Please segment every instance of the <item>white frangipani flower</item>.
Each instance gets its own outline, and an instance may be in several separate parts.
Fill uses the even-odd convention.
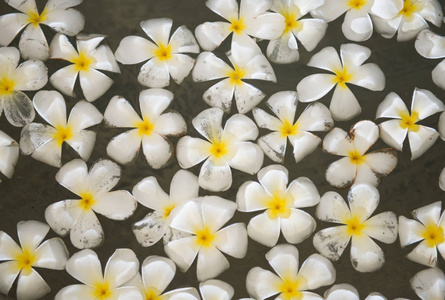
[[[129,299],[134,300],[141,300],[145,299],[137,287],[126,284],[136,276],[139,268],[139,262],[134,252],[130,249],[117,249],[108,260],[103,274],[102,270],[101,263],[96,253],[89,249],[85,249],[74,254],[68,261],[66,265],[67,272],[73,277],[82,283],[67,286],[60,290],[55,297],[55,300],[77,299],[88,300],[125,300]]]
[[[221,227],[230,220],[236,211],[236,204],[232,201],[226,200],[216,196],[207,196],[183,203],[173,210],[170,217],[171,219],[170,226],[175,229],[182,231],[190,235],[170,241],[164,248],[165,252],[177,265],[183,272],[187,271],[197,256],[197,277],[200,282],[217,276],[229,268],[229,262],[221,252],[223,252],[233,257],[240,259],[246,256],[248,239],[245,223],[238,223],[232,224],[224,228]]]
[[[274,94],[265,102],[278,118],[271,115],[259,108],[253,108],[253,115],[257,124],[260,128],[264,128],[274,131],[258,138],[258,143],[261,147],[266,155],[274,161],[282,163],[284,161],[288,138],[292,145],[294,158],[297,163],[316,149],[321,142],[320,138],[309,131],[329,131],[334,125],[329,109],[321,103],[316,102],[307,106],[301,115],[295,121],[295,115],[298,103],[298,97],[296,92],[290,91],[283,91]]]
[[[171,260],[164,257],[154,255],[146,258],[143,262],[141,268],[141,274],[138,273],[131,281],[126,284],[128,286],[133,286],[137,287],[143,296],[142,299],[146,300],[175,299],[182,299],[186,300],[199,299],[199,295],[196,289],[189,287],[181,288],[170,291],[164,293],[165,289],[169,286],[175,275],[176,271],[176,264]],[[126,298],[121,300],[127,300]]]
[[[335,88],[330,105],[330,110],[334,120],[348,120],[358,115],[361,111],[360,105],[355,97],[347,85],[347,83],[359,86],[374,91],[380,91],[384,89],[385,85],[385,77],[383,72],[376,64],[372,63],[362,64],[371,56],[371,51],[369,48],[355,44],[343,44],[340,48],[340,58],[337,52],[333,47],[326,47],[312,57],[308,63],[308,66],[320,68],[331,72],[335,74],[315,74],[307,76],[300,81],[297,86],[297,90],[300,102],[309,102],[317,100],[323,97],[333,88]]]
[[[383,251],[371,238],[376,239],[384,243],[389,244],[394,243],[397,238],[397,216],[392,212],[384,212],[372,217],[371,216],[379,204],[379,193],[377,189],[370,184],[354,184],[349,191],[348,196],[349,207],[341,196],[335,192],[328,192],[323,195],[317,208],[316,213],[317,218],[322,221],[343,224],[343,225],[324,229],[316,233],[313,240],[314,247],[324,256],[334,261],[338,260],[349,243],[351,239],[351,262],[354,268],[360,272],[372,272],[380,269],[383,265],[385,260]]]
[[[421,31],[418,35],[415,43],[415,47],[418,53],[424,57],[430,59],[436,59],[445,58],[445,41],[445,36],[441,36],[427,29]],[[445,59],[444,59],[433,69],[432,74],[432,78],[434,83],[441,88],[445,90]]]
[[[148,214],[141,220],[137,222],[133,225],[133,231],[138,241],[142,246],[147,247],[152,245],[158,241],[166,235],[172,230],[169,226],[170,214],[178,205],[184,202],[198,197],[199,186],[197,177],[189,171],[184,170],[180,170],[176,172],[171,181],[170,188],[170,195],[166,194],[160,186],[156,178],[152,176],[145,178],[135,185],[132,192],[137,202],[155,211]]]
[[[254,43],[250,36],[261,39],[271,40],[279,37],[283,31],[285,27],[284,17],[279,14],[266,11],[271,7],[273,0],[241,0],[239,6],[236,0],[206,0],[206,6],[229,22],[206,22],[198,26],[195,30],[195,34],[198,41],[202,48],[207,51],[211,51],[218,47],[227,36],[233,32],[232,41],[237,41],[243,39],[249,39]]]
[[[19,51],[13,47],[0,47],[0,117],[4,110],[6,118],[10,124],[17,127],[21,127],[31,122],[35,116],[35,112],[31,101],[27,95],[21,91],[33,91],[38,90],[45,86],[48,80],[48,70],[43,62],[36,60],[28,60],[19,65],[20,55]]]
[[[234,294],[234,288],[229,284],[220,280],[211,279],[200,283],[199,286],[200,291],[202,300],[211,300],[215,299],[224,300],[231,300]]]
[[[375,186],[379,185],[382,177],[388,175],[397,166],[397,151],[391,148],[376,150],[366,154],[367,150],[379,139],[379,130],[377,125],[370,121],[365,120],[356,123],[350,130],[349,134],[343,130],[336,127],[326,135],[323,141],[323,150],[331,154],[344,157],[330,164],[326,172],[326,180],[333,186],[337,188],[345,188],[354,183],[362,182],[371,184]]]
[[[141,119],[129,102],[121,96],[116,96],[111,99],[105,111],[104,116],[106,124],[112,127],[130,128],[131,129],[114,137],[107,146],[107,154],[116,161],[122,164],[130,163],[137,155],[142,144],[143,152],[148,163],[152,168],[157,169],[164,167],[168,162],[172,156],[174,151],[173,144],[168,140],[167,136],[178,136],[186,133],[187,127],[184,119],[177,111],[170,111],[163,113],[170,105],[174,97],[173,93],[167,90],[161,89],[148,89],[142,91],[139,96],[139,104],[142,117]]]
[[[233,41],[231,51],[227,55],[233,67],[230,66],[212,53],[208,52],[204,52],[199,55],[197,59],[196,65],[192,73],[193,81],[200,82],[218,79],[223,79],[204,92],[203,97],[204,101],[211,106],[219,108],[228,113],[231,111],[232,101],[235,98],[237,108],[240,113],[246,113],[262,101],[265,95],[261,90],[248,83],[244,82],[245,79],[255,79],[276,82],[276,77],[271,65],[261,51],[257,46],[253,47],[244,40]]]
[[[330,22],[338,18],[346,12],[346,14],[342,26],[343,33],[347,39],[358,42],[367,40],[372,36],[373,30],[373,24],[370,16],[376,16],[384,20],[394,19],[399,13],[403,6],[402,0],[326,0],[322,6],[311,11],[312,15]]]
[[[7,295],[17,277],[17,300],[32,300],[40,298],[50,292],[50,287],[43,279],[34,268],[43,268],[57,270],[64,270],[69,256],[68,252],[64,243],[60,238],[52,238],[42,243],[50,228],[47,224],[36,221],[22,221],[17,224],[17,229],[20,246],[5,232],[0,231],[0,293]]]
[[[221,125],[223,116],[223,110],[216,108],[211,108],[203,111],[191,121],[196,130],[208,140],[187,136],[183,137],[178,141],[177,148],[177,158],[180,166],[186,169],[205,161],[201,167],[198,180],[200,186],[205,189],[211,191],[223,191],[229,189],[232,183],[232,168],[251,174],[257,173],[261,167],[263,162],[264,154],[260,146],[248,141],[257,139],[258,133],[258,129],[253,121],[246,116],[241,114],[232,115],[226,122],[223,129]]]
[[[414,291],[420,299],[425,300],[438,300],[445,299],[445,274],[440,269],[434,268],[430,268],[419,272],[410,280],[411,286]]]
[[[45,218],[47,222],[56,233],[63,236],[70,233],[70,240],[75,247],[80,249],[97,247],[103,242],[104,238],[103,230],[95,212],[103,215],[108,218],[115,220],[125,220],[136,210],[137,202],[129,192],[124,190],[110,191],[118,182],[120,178],[121,170],[117,164],[109,160],[103,159],[96,161],[89,171],[85,162],[80,159],[75,159],[62,166],[56,175],[56,180],[63,186],[81,198],[74,200],[65,200],[52,204],[45,209]]]
[[[0,16],[0,28],[2,28],[2,33],[0,36],[0,46],[5,46],[9,45],[17,34],[24,28],[25,28],[20,38],[19,47],[22,57],[26,59],[31,59],[46,60],[49,56],[49,48],[48,43],[42,30],[40,24],[47,25],[57,32],[72,36],[77,35],[84,27],[85,20],[83,15],[72,7],[80,4],[84,0],[48,0],[40,15],[38,11],[35,0],[7,0],[6,3],[21,12],[19,13],[12,13]]]
[[[443,14],[441,5],[438,0],[398,0],[404,4],[397,16],[391,19],[383,19],[377,16],[373,16],[373,21],[377,32],[381,34],[385,38],[392,38],[397,33],[397,41],[401,42],[413,39],[417,36],[420,31],[429,27],[427,20],[439,28],[442,22]]]
[[[160,18],[143,21],[139,24],[143,30],[152,41],[146,39],[138,36],[126,36],[120,43],[118,48],[115,53],[117,61],[123,64],[136,64],[147,61],[141,68],[138,77],[139,84],[149,87],[167,87],[170,83],[170,76],[178,85],[187,77],[194,65],[195,60],[189,56],[182,53],[199,53],[199,47],[192,33],[186,26],[182,26],[177,29],[169,39],[173,20],[166,18]]]
[[[116,73],[120,73],[119,67],[109,47],[100,43],[104,40],[105,36],[96,34],[80,35],[76,36],[76,41],[77,51],[73,46],[65,35],[58,33],[53,39],[50,46],[50,58],[65,60],[71,63],[71,64],[57,71],[50,77],[50,81],[53,86],[61,92],[69,96],[74,97],[74,87],[78,76],[79,77],[80,85],[86,100],[90,102],[94,101],[105,93],[113,84],[113,80],[98,70]]]
[[[356,288],[349,284],[341,283],[343,284],[337,284],[333,286],[325,292],[324,297],[325,300],[360,300],[359,294]],[[364,300],[388,300],[383,295],[374,292],[369,294]]]
[[[432,267],[436,267],[438,263],[438,258],[437,251],[439,251],[442,257],[445,259],[445,212],[441,212],[442,206],[440,200],[431,204],[422,207],[413,211],[412,214],[414,216],[415,220],[408,219],[403,216],[399,216],[399,237],[402,248],[403,247],[422,241],[406,256],[409,260]]]
[[[272,62],[279,63],[291,63],[299,60],[299,55],[297,39],[302,44],[307,51],[312,51],[324,36],[327,28],[327,22],[319,18],[309,18],[301,19],[312,10],[318,8],[323,4],[324,0],[274,0],[271,10],[281,14],[284,18],[285,26],[280,37],[270,41],[267,48],[267,56]]]
[[[14,169],[19,157],[19,144],[13,139],[4,132],[0,130],[0,172],[8,178],[13,177]],[[0,181],[1,184],[1,178]]]
[[[302,299],[321,300],[324,298],[307,290],[315,290],[322,286],[330,285],[335,281],[336,273],[334,267],[330,261],[318,254],[313,254],[306,259],[299,269],[299,252],[295,246],[287,244],[282,244],[274,247],[266,254],[266,258],[277,275],[268,270],[263,269],[259,267],[255,267],[248,272],[246,279],[246,285],[248,293],[255,299],[262,300],[270,297],[279,294],[276,299],[290,300],[291,299]]]
[[[385,121],[379,124],[380,132],[380,136],[385,143],[399,151],[402,151],[404,141],[407,135],[411,151],[411,161],[424,154],[436,141],[440,134],[435,129],[425,126],[416,124],[417,122],[426,118],[434,114],[445,110],[445,104],[435,96],[430,91],[416,88],[413,93],[411,105],[411,114],[408,110],[402,99],[395,93],[391,92],[386,97],[380,104],[377,109],[376,118],[394,118],[393,120]]]
[[[62,95],[56,91],[38,91],[33,99],[33,103],[36,110],[42,118],[48,122],[51,126],[38,123],[32,123],[27,125],[22,129],[20,143],[20,149],[24,155],[30,155],[35,159],[43,162],[55,167],[61,167],[62,147],[64,142],[70,145],[80,156],[83,160],[88,161],[94,146],[96,138],[96,133],[85,129],[98,124],[103,120],[102,114],[90,103],[84,100],[80,101],[73,107],[67,120],[66,104]]]
[[[254,217],[250,220],[247,228],[249,237],[258,242],[270,247],[276,245],[281,231],[287,242],[295,244],[304,241],[315,230],[316,222],[309,214],[297,208],[310,207],[317,205],[321,199],[316,187],[311,180],[305,177],[300,177],[294,180],[288,186],[288,170],[284,167],[280,165],[272,165],[261,169],[258,173],[258,178],[259,182],[250,181],[246,182],[239,188],[236,199],[239,211],[250,212],[265,210],[264,212]]]

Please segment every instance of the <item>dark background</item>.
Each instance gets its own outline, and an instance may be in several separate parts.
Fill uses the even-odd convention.
[[[223,20],[206,7],[203,0],[176,1],[172,0],[157,1],[153,0],[87,0],[76,8],[85,15],[86,23],[83,33],[97,33],[107,35],[106,41],[114,53],[123,37],[130,35],[146,36],[139,25],[140,21],[161,17],[173,18],[173,30],[184,24],[192,30],[205,21]],[[389,92],[397,92],[410,108],[412,94],[415,87],[431,90],[439,99],[445,100],[445,91],[437,87],[431,80],[431,70],[442,60],[428,60],[420,56],[414,48],[414,41],[398,43],[395,38],[388,40],[375,33],[368,41],[359,43],[368,47],[373,51],[369,61],[378,64],[386,76],[386,88],[381,92],[374,92],[355,86],[350,87],[364,109],[360,115],[347,122],[336,122],[335,126],[347,130],[358,121],[364,119],[375,120],[376,108]],[[54,178],[58,170],[21,154],[11,180],[2,177],[3,181],[0,185],[0,228],[17,240],[16,227],[17,222],[31,219],[45,222],[44,213],[47,206],[55,202],[74,197],[72,193],[58,184]],[[412,210],[439,200],[443,202],[445,192],[439,189],[438,182],[439,175],[445,164],[444,142],[439,139],[433,147],[417,160],[411,162],[408,142],[404,143],[404,151],[400,153],[397,168],[379,185],[381,200],[375,214],[385,211],[394,211],[398,215],[409,217]],[[400,297],[419,299],[410,288],[409,281],[417,272],[426,268],[405,258],[414,246],[401,249],[398,239],[393,245],[387,245],[377,241],[386,255],[386,262],[382,269],[376,272],[363,274],[353,270],[347,248],[339,261],[333,263],[338,275],[335,283],[349,283],[356,287],[363,299],[371,292],[380,292],[389,299]],[[251,81],[269,96],[278,91],[294,90],[300,79],[320,71],[306,66],[311,56],[327,46],[333,46],[338,50],[341,44],[350,42],[342,35],[341,28],[344,15],[330,23],[326,35],[314,51],[309,53],[301,47],[299,62],[288,65],[272,65],[277,75],[277,83]],[[162,241],[149,248],[144,248],[138,244],[131,230],[131,225],[148,214],[151,210],[139,204],[135,214],[126,221],[114,221],[98,215],[105,232],[105,243],[96,250],[104,266],[110,255],[118,248],[132,248],[142,262],[147,256],[155,254],[165,256]],[[202,93],[215,82],[193,83],[189,75],[180,86],[172,82],[167,88],[176,95],[171,108],[180,112],[187,121],[189,135],[199,136],[190,123],[193,117],[209,106],[202,100]],[[285,162],[290,174],[290,181],[301,176],[309,177],[317,186],[321,195],[334,189],[327,183],[324,174],[329,164],[339,158],[323,152],[320,148],[297,164],[293,160],[289,146]],[[248,296],[245,286],[246,273],[255,265],[270,269],[264,256],[269,248],[249,239],[248,255],[241,260],[228,257],[232,267],[217,277],[235,287],[235,299]],[[151,170],[141,152],[135,162],[122,167],[122,177],[115,189],[125,189],[131,191],[134,185],[147,176],[155,176],[168,194],[172,176],[180,168],[175,158],[167,167],[160,170]],[[115,95],[124,96],[138,110],[138,94],[145,88],[137,82],[137,75],[142,64],[136,65],[121,65],[121,74],[108,74],[116,81],[109,91],[93,103],[103,113],[110,99]],[[92,128],[98,133],[96,144],[87,166],[100,158],[107,158],[106,147],[110,139],[124,130],[106,128],[101,124]],[[53,290],[44,299],[52,299],[63,286],[78,283],[64,271],[37,269]],[[199,195],[216,194],[233,201],[239,186],[247,180],[257,180],[256,177],[233,170],[233,188],[221,193],[211,193],[201,189]],[[190,286],[198,288],[195,262],[186,274],[177,271],[175,278],[167,290]],[[298,246],[301,264],[310,254],[317,252],[312,246],[312,236]],[[0,119],[0,128],[19,142],[21,128],[12,127],[2,115]],[[69,111],[78,100],[84,98],[77,82],[75,98],[65,97]],[[237,212],[231,222],[247,222],[258,213],[249,214]],[[68,146],[63,148],[63,164],[78,157]],[[67,63],[59,61],[46,61],[50,75]],[[419,123],[437,128],[439,113]],[[226,60],[224,53],[230,48],[229,38],[216,52],[218,56]],[[0,1],[0,14],[15,12],[12,8]],[[71,255],[79,250],[71,245],[68,236],[63,238]],[[44,30],[49,43],[55,34],[46,26]],[[332,91],[319,101],[328,106],[332,95]],[[317,231],[333,225],[317,221]],[[10,292],[10,298],[0,295],[0,299],[15,299],[15,284]],[[380,139],[371,149],[379,149],[387,147]],[[445,29],[432,26],[432,30],[445,36]],[[308,104],[300,103],[297,112],[297,117]],[[439,268],[445,269],[444,259],[439,257]],[[315,291],[321,295],[330,287],[324,287]],[[268,41],[263,41],[258,44],[264,51]],[[346,199],[347,190],[336,190]],[[45,123],[37,114],[34,122]],[[191,169],[197,175],[201,164]],[[46,1],[38,1],[40,12]],[[263,167],[272,163],[266,156]],[[304,209],[314,216],[315,208]],[[43,89],[54,90],[49,82]],[[27,92],[31,100],[36,92]],[[51,230],[47,238],[57,236]],[[11,44],[18,47],[18,37]],[[327,133],[317,133],[322,139]],[[281,236],[278,243],[286,243]],[[265,108],[264,101],[259,106]],[[260,135],[267,133],[261,129]]]

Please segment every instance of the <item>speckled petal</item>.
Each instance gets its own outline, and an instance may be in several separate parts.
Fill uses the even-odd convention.
[[[423,300],[436,299],[440,299],[445,298],[445,275],[440,269],[434,268],[432,269],[427,269],[419,272],[410,280],[411,286],[417,295]]]
[[[431,267],[437,267],[438,261],[437,253],[437,249],[435,246],[431,247],[428,244],[425,240],[419,244],[408,254],[406,256],[408,259],[417,263]]]
[[[371,237],[387,244],[391,244],[395,242],[397,238],[398,229],[397,218],[396,214],[392,212],[384,212],[372,217],[366,221],[366,226],[363,231],[365,233]]]
[[[88,211],[84,211],[74,223],[71,229],[70,236],[71,243],[78,249],[91,248],[98,247],[103,243],[104,239],[104,233],[101,225],[99,221],[93,211],[89,210]]]
[[[283,137],[281,133],[277,132],[273,132],[268,134],[267,134],[258,138],[258,143],[268,157],[275,162],[279,163],[284,161],[285,154],[286,150],[287,141],[286,137]]]
[[[200,187],[209,191],[223,191],[229,189],[232,184],[232,174],[230,166],[226,161],[214,161],[213,159],[209,159],[205,161],[200,170],[198,180]]]
[[[40,26],[35,26],[31,25],[26,27],[22,34],[20,38],[19,44],[19,48],[23,58],[26,59],[35,59],[44,61],[48,59],[50,52],[49,46],[45,36]]]
[[[299,53],[298,48],[297,41],[295,37],[292,33],[285,33],[278,38],[270,41],[267,47],[267,51],[266,51],[268,59],[272,62],[279,64],[287,64],[295,62],[299,60]]]
[[[376,209],[379,203],[380,196],[378,190],[374,186],[364,183],[360,184],[358,183],[353,185],[350,189],[348,193],[348,200],[350,209],[352,216],[356,217],[362,222],[366,221],[373,213]]]
[[[223,116],[223,111],[219,109],[215,108],[211,108],[203,111],[198,114],[192,121],[194,128],[203,136],[209,141],[218,140],[221,138],[222,132],[223,130],[221,125]]]
[[[254,86],[250,84],[243,82],[242,84],[235,87],[235,93],[234,91],[236,101],[236,105],[239,112],[244,114],[250,111],[254,107],[260,103],[262,99],[266,96],[263,92]]]
[[[351,262],[355,270],[362,272],[372,272],[377,270],[381,268],[385,261],[384,255],[382,250],[372,239],[365,235],[360,236],[352,235],[351,252]]]
[[[151,59],[142,66],[139,74],[138,75],[138,82],[143,85],[148,87],[159,88],[168,86],[170,82],[170,76],[167,64],[163,62],[159,62],[159,61],[155,59]]]
[[[168,226],[165,222],[164,217],[164,213],[158,211],[154,211],[148,214],[141,220],[133,224],[132,229],[135,236],[140,245],[144,247],[148,247],[153,245],[163,238],[166,233],[168,229]]]
[[[338,226],[324,229],[318,232],[314,235],[313,242],[314,247],[324,256],[334,261],[338,260],[349,243],[350,237],[347,233],[347,226]]]
[[[327,181],[333,186],[337,188],[345,188],[352,184],[355,180],[357,172],[357,166],[351,162],[349,157],[344,157],[336,161],[335,161],[328,166],[325,176]]]
[[[230,79],[225,79],[213,85],[207,90],[204,92],[203,97],[204,101],[210,106],[222,109],[224,112],[229,113],[231,110],[233,95],[235,90],[235,86],[230,83]]]

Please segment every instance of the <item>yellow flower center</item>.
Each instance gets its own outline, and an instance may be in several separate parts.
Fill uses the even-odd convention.
[[[282,11],[281,14],[285,19],[285,28],[283,32],[287,33],[288,32],[294,29],[300,30],[299,29],[299,28],[301,25],[298,21],[299,16],[300,18],[300,13],[298,8],[296,8],[295,11]]]
[[[172,58],[172,49],[171,45],[165,45],[160,43],[158,46],[158,50],[157,48],[154,52],[154,54],[160,61],[164,61],[169,60]]]
[[[349,7],[355,9],[359,9],[363,7],[366,3],[366,0],[350,0],[348,4]]]
[[[353,217],[347,220],[346,220],[345,224],[347,225],[347,231],[349,235],[353,235],[360,236],[365,226],[364,224],[360,222],[359,218],[357,216],[353,216]]]
[[[287,218],[289,217],[291,212],[290,207],[293,201],[292,200],[289,196],[283,195],[282,191],[277,191],[270,197],[266,198],[265,202],[265,206],[267,209],[267,213],[270,218],[274,219],[279,217],[283,218]]]
[[[195,232],[195,233],[197,237],[197,244],[200,246],[207,247],[211,246],[211,245],[215,238],[215,234],[214,234],[211,232],[210,232],[209,228],[205,226],[204,229],[201,229]]]
[[[227,154],[228,150],[227,143],[223,141],[211,141],[212,144],[209,150],[210,154],[216,158],[220,158]]]
[[[96,201],[93,196],[90,192],[85,192],[80,194],[81,199],[78,205],[79,205],[81,209],[86,210],[90,210],[92,206],[96,203]]]
[[[282,125],[279,130],[281,133],[282,137],[286,137],[295,135],[298,131],[298,129],[299,125],[297,121],[293,126],[292,123],[287,120],[284,120]]]
[[[63,143],[64,142],[70,140],[73,136],[72,130],[70,126],[69,125],[65,127],[63,126],[56,126],[56,128],[57,132],[53,135],[53,137],[56,141],[58,146],[60,147]]]
[[[14,87],[16,86],[16,82],[14,80],[9,77],[8,77],[5,76],[0,78],[0,96],[11,95],[14,91]]]
[[[237,34],[239,34],[243,32],[246,28],[247,27],[242,18],[238,18],[240,19],[231,19],[230,22],[231,22],[230,31],[232,31]]]
[[[413,111],[411,115],[404,113],[399,114],[400,118],[401,116],[400,124],[401,128],[410,130],[411,131],[415,132],[419,130],[419,125],[415,124],[419,119],[418,114],[416,111]]]
[[[81,71],[85,71],[85,72],[90,70],[90,66],[95,60],[94,58],[90,56],[87,53],[81,52],[76,56],[74,57],[69,61],[72,62],[75,66],[75,71],[77,72]]]
[[[155,125],[146,118],[144,118],[143,121],[141,121],[137,122],[135,126],[138,130],[138,135],[141,136],[145,136],[143,135],[149,136],[151,135],[155,127]]]
[[[402,15],[406,17],[411,17],[413,14],[422,10],[422,4],[418,2],[421,2],[422,1],[405,0],[404,3],[404,5],[402,9],[399,13],[401,15]]]
[[[426,228],[421,234],[421,235],[426,241],[429,247],[433,247],[437,245],[441,244],[445,242],[445,236],[443,228],[439,227],[434,224],[429,224]]]
[[[13,258],[16,262],[16,266],[17,270],[20,270],[26,274],[28,274],[31,272],[32,268],[31,268],[34,263],[37,259],[36,255],[31,251],[28,249],[25,248]]]
[[[28,17],[27,21],[33,25],[33,26],[37,26],[42,22],[48,19],[47,14],[45,8],[40,15],[34,11],[31,11],[27,13]]]
[[[145,299],[146,300],[159,300],[162,298],[158,296],[160,295],[160,293],[157,289],[150,287],[151,288],[147,288],[144,293]]]
[[[93,286],[94,290],[93,292],[94,298],[94,299],[99,300],[103,300],[111,298],[112,294],[112,291],[111,291],[108,283],[106,282],[102,282],[104,283],[98,283]]]
[[[230,84],[234,85],[238,85],[242,84],[242,80],[245,76],[246,75],[246,71],[242,68],[235,66],[235,69],[228,72],[227,76],[228,76],[230,80]]]
[[[361,155],[357,150],[353,150],[349,152],[348,155],[352,164],[359,165],[363,164],[364,163],[366,159],[364,155]]]
[[[164,216],[163,216],[165,220],[169,215],[170,215],[172,211],[176,206],[176,204],[172,204],[165,206],[163,210],[164,212]]]
[[[340,86],[341,87],[345,88],[346,87],[346,83],[349,82],[352,78],[352,74],[350,74],[346,68],[341,69],[343,70],[336,71],[334,72],[336,75],[334,79],[334,83],[338,83]]]
[[[278,289],[281,293],[281,298],[285,300],[299,300],[303,298],[303,294],[300,291],[306,281],[304,277],[296,275],[298,276],[294,279],[289,276],[286,276],[278,287]]]

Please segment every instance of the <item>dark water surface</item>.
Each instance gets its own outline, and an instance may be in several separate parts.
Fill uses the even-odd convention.
[[[78,8],[86,17],[85,33],[98,33],[107,35],[106,41],[114,52],[122,38],[129,35],[145,36],[139,25],[140,21],[153,18],[168,17],[174,20],[173,30],[183,24],[192,30],[205,21],[222,20],[206,7],[203,0],[85,0]],[[413,89],[417,87],[430,90],[440,99],[445,101],[445,91],[437,87],[431,80],[431,70],[442,60],[428,60],[418,55],[414,48],[414,41],[399,43],[394,39],[386,40],[375,32],[369,41],[359,43],[373,50],[369,61],[378,64],[386,75],[386,88],[381,92],[373,92],[352,85],[351,89],[358,99],[363,110],[359,116],[347,122],[336,122],[335,126],[347,130],[358,121],[364,119],[374,120],[377,107],[389,92],[396,92],[410,106]],[[0,185],[0,228],[16,239],[16,225],[19,221],[32,219],[45,222],[44,211],[47,206],[55,202],[73,197],[71,193],[57,183],[54,177],[58,170],[21,154],[12,180],[5,180]],[[375,214],[385,211],[394,211],[398,215],[411,216],[409,211],[445,198],[445,192],[439,189],[438,182],[439,175],[445,164],[445,143],[439,139],[433,147],[417,160],[411,161],[407,140],[404,146],[405,151],[400,153],[397,167],[378,187],[381,199]],[[382,269],[376,272],[364,274],[354,271],[349,258],[349,247],[334,265],[337,272],[337,283],[350,283],[359,290],[361,298],[365,298],[370,292],[380,292],[389,299],[397,297],[417,299],[409,284],[409,279],[417,272],[426,268],[405,258],[413,247],[401,249],[398,239],[393,245],[377,242],[386,255],[386,262]],[[326,46],[333,46],[338,50],[341,44],[348,43],[341,31],[342,16],[340,19],[329,24],[327,34],[314,51],[310,53],[301,48],[299,62],[288,65],[273,65],[278,81],[274,83],[254,82],[269,96],[278,91],[293,90],[301,79],[319,71],[306,66],[311,56]],[[150,210],[140,205],[133,216],[125,221],[114,221],[98,215],[105,233],[105,243],[95,250],[104,264],[116,248],[128,247],[134,250],[141,262],[148,256],[155,254],[165,256],[161,242],[147,249],[140,246],[133,235],[131,225],[145,216]],[[179,87],[173,81],[168,88],[176,95],[171,109],[179,111],[187,121],[189,135],[199,136],[190,123],[192,118],[209,106],[202,100],[202,94],[212,83],[193,83],[189,75]],[[234,299],[248,296],[245,286],[246,273],[254,266],[269,268],[264,255],[270,249],[249,239],[248,255],[241,260],[228,257],[231,267],[217,278],[230,283],[236,290]],[[324,173],[329,164],[339,158],[323,152],[320,148],[296,165],[291,155],[291,147],[288,147],[285,164],[289,171],[291,180],[301,176],[309,177],[317,186],[321,195],[334,189],[326,181]],[[125,189],[131,191],[134,185],[146,176],[156,176],[164,190],[168,193],[171,177],[180,168],[175,159],[162,170],[154,170],[149,167],[141,153],[135,162],[123,167],[122,177],[115,189]],[[137,110],[139,92],[144,89],[136,80],[141,65],[121,66],[121,75],[111,75],[115,83],[108,92],[93,103],[103,113],[108,102],[115,95],[125,96]],[[53,291],[44,298],[51,300],[62,287],[78,282],[64,271],[38,269]],[[106,147],[110,139],[123,130],[106,128],[101,124],[93,128],[98,132],[96,144],[88,165],[100,158],[107,158]],[[233,201],[239,186],[247,180],[256,180],[256,176],[251,176],[235,170],[233,174],[233,186],[227,192],[211,193],[201,189],[199,195],[216,194]],[[198,287],[195,262],[186,274],[179,271],[167,290],[188,286]],[[312,244],[312,236],[296,247],[300,250],[300,263],[316,251]],[[12,127],[2,115],[0,119],[0,128],[19,142],[21,129]],[[249,214],[237,212],[231,222],[247,222],[258,213]],[[78,156],[70,148],[63,148],[63,164]],[[62,62],[48,61],[49,75],[66,64]],[[438,114],[426,119],[422,124],[437,128]],[[217,52],[219,57],[224,57],[223,53],[229,49],[230,45],[227,40]],[[81,97],[75,98],[66,97],[69,111]],[[63,238],[71,254],[79,251],[71,245],[68,236]],[[14,11],[2,1],[0,7],[1,14]],[[320,100],[328,106],[332,95],[332,91]],[[380,139],[371,150],[385,148],[385,144]],[[332,224],[317,222],[317,231]],[[445,36],[445,27],[431,29]],[[302,112],[307,104],[300,104],[296,115]],[[443,258],[439,257],[439,266],[444,270],[445,266]],[[274,163],[265,156],[264,166]],[[46,33],[49,41],[54,34],[48,29]],[[323,287],[315,292],[322,294],[329,287]],[[268,43],[264,41],[259,43],[263,51]],[[346,199],[347,190],[337,191]],[[200,165],[191,169],[196,175],[199,171]],[[314,216],[315,208],[304,209]],[[14,299],[15,285],[11,290],[11,298],[4,299]],[[45,123],[38,115],[34,122]],[[48,83],[44,89],[53,90],[52,86]],[[18,39],[14,39],[13,45],[18,46]],[[56,236],[55,232],[50,232],[48,237]],[[30,99],[36,92],[28,92]],[[282,236],[278,243],[286,243]],[[323,138],[327,133],[316,133]],[[45,1],[38,1],[43,8]],[[77,86],[78,95],[83,95]],[[264,102],[259,106],[265,108]]]

